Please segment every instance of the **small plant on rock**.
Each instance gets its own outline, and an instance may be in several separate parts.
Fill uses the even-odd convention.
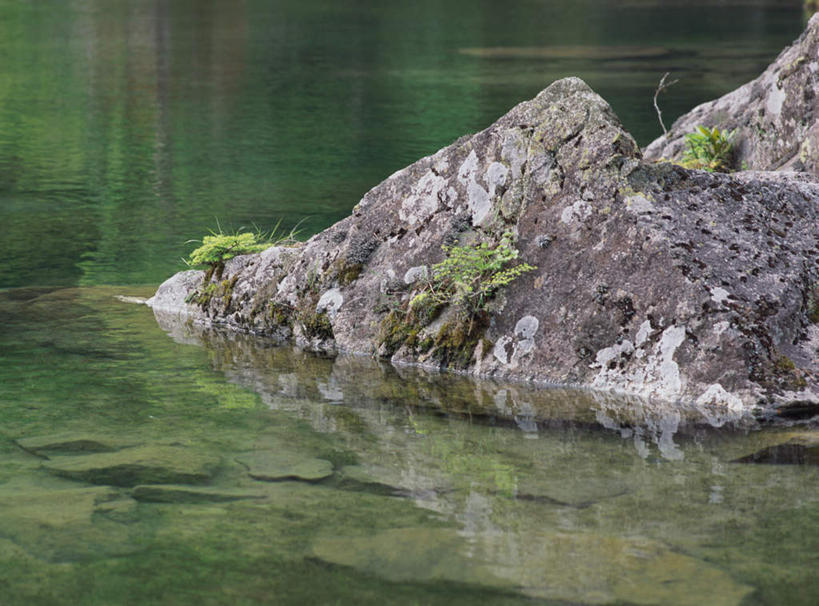
[[[524,273],[537,269],[525,262],[511,267],[506,266],[519,257],[519,251],[512,246],[510,234],[505,234],[496,247],[491,247],[486,242],[476,246],[444,246],[443,249],[447,256],[443,261],[432,266],[432,276],[428,283],[428,288],[413,299],[413,305],[417,305],[428,300],[438,305],[456,305],[470,317],[485,309],[488,300],[501,288],[508,285]]]
[[[686,135],[687,148],[683,155],[681,163],[683,167],[705,170],[709,172],[728,172],[733,145],[732,141],[733,131],[721,131],[716,127],[710,128],[699,125],[695,131]]]
[[[189,259],[182,259],[188,265],[193,267],[206,266],[207,270],[205,278],[205,282],[209,281],[214,274],[220,280],[225,262],[237,256],[260,252],[274,245],[292,245],[296,243],[298,232],[295,228],[287,234],[279,234],[279,223],[268,233],[258,230],[254,232],[244,232],[224,233],[217,222],[217,230],[203,237],[200,246],[190,253]]]
[[[405,306],[393,310],[382,320],[379,339],[384,355],[391,356],[404,345],[417,353],[429,353],[444,366],[466,367],[479,343],[484,343],[483,351],[488,351],[491,344],[483,337],[490,321],[487,305],[498,290],[508,285],[523,274],[537,268],[525,263],[509,265],[519,257],[519,251],[514,248],[511,234],[504,234],[499,244],[493,247],[486,243],[475,246],[442,246],[447,258],[433,266],[425,284]],[[448,306],[455,307],[455,313],[442,324],[434,335],[423,330],[433,322],[443,308]]]

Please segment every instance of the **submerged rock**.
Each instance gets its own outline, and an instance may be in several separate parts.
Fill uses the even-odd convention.
[[[240,489],[205,487],[178,485],[138,485],[132,490],[131,495],[137,501],[168,503],[195,503],[218,502],[266,498],[266,494]]]
[[[84,452],[88,453],[99,452],[111,452],[135,445],[133,441],[112,436],[81,433],[61,433],[42,436],[35,436],[18,439],[17,443],[23,450],[40,455],[74,453]]]
[[[75,561],[80,558],[96,558],[102,555],[120,555],[133,552],[139,549],[131,542],[128,528],[108,515],[117,509],[121,512],[134,502],[108,487],[64,488],[49,488],[16,482],[0,486],[0,536],[9,538],[32,554],[50,561]]]
[[[296,453],[268,451],[255,451],[237,457],[237,461],[246,466],[248,470],[248,475],[254,479],[262,481],[275,481],[292,480],[317,481],[333,475],[333,464],[327,460],[302,456]]]
[[[734,132],[734,167],[755,170],[797,170],[819,175],[819,43],[819,13],[809,21],[806,31],[794,44],[782,52],[774,62],[756,79],[716,100],[702,104],[677,120],[666,136],[658,138],[645,149],[646,159],[680,159],[686,147],[685,135],[692,132],[700,125]]]
[[[777,444],[769,446],[751,454],[738,458],[734,462],[743,463],[809,465],[819,465],[819,432],[802,432],[786,434],[787,439]]]
[[[320,538],[313,547],[315,557],[396,582],[454,581],[516,591],[532,597],[588,604],[613,604],[617,603],[679,605],[709,604],[730,605],[739,604],[752,589],[736,582],[720,570],[694,558],[675,553],[653,541],[637,538],[629,539],[578,533],[572,534],[534,530],[513,535],[493,533],[466,537],[452,529],[402,528],[384,531],[367,537]]]
[[[195,321],[290,341],[311,351],[368,353],[400,363],[453,368],[476,375],[584,386],[712,409],[741,411],[754,405],[819,400],[819,326],[813,321],[819,294],[819,184],[810,176],[760,172],[712,174],[642,161],[640,150],[606,102],[576,77],[554,82],[534,99],[517,106],[493,125],[399,171],[366,194],[350,216],[296,248],[277,248],[227,261],[221,281],[207,288],[217,293],[196,305],[185,302],[203,286],[204,273],[183,272],[164,283],[149,302],[156,310],[186,313]],[[431,266],[444,258],[443,245],[497,245],[504,240],[520,252],[519,260],[538,268],[517,278],[467,322],[452,304],[428,314],[409,312],[409,302],[425,289]]]
[[[43,465],[46,469],[59,476],[91,483],[118,486],[133,486],[139,484],[157,484],[200,483],[208,481],[212,476],[220,462],[219,457],[182,447],[170,446],[142,446],[109,453],[92,454],[81,456],[68,456],[54,457]]]

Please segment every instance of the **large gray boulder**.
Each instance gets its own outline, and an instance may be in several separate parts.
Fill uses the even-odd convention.
[[[367,193],[348,217],[295,248],[278,247],[228,261],[221,276],[205,288],[202,273],[184,272],[165,282],[149,302],[155,309],[188,314],[190,320],[295,342],[306,350],[364,352],[404,363],[452,367],[476,375],[583,386],[675,402],[742,409],[760,404],[818,401],[819,327],[811,322],[819,294],[819,184],[808,175],[754,172],[731,175],[713,174],[643,161],[639,149],[606,102],[579,79],[569,78],[554,83],[535,98],[516,107],[483,132],[462,139],[400,171]],[[522,275],[491,300],[484,313],[465,328],[451,305],[432,318],[406,314],[409,301],[424,288],[431,265],[444,259],[443,245],[497,244],[505,235],[536,270]]]
[[[693,132],[699,125],[734,131],[734,155],[732,162],[735,168],[754,170],[797,170],[819,175],[819,13],[811,18],[805,31],[793,45],[784,50],[770,66],[757,78],[734,91],[697,107],[677,120],[666,136],[658,138],[646,148],[644,154],[646,159],[680,160],[686,148],[685,134]]]

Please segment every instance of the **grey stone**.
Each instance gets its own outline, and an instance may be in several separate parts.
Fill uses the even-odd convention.
[[[169,279],[154,296],[154,306],[188,312],[193,322],[274,337],[290,322],[297,345],[319,352],[343,351],[388,356],[394,364],[451,365],[474,375],[589,387],[675,403],[693,403],[703,408],[742,411],[755,406],[819,400],[819,328],[810,319],[811,290],[819,283],[819,183],[809,174],[754,171],[729,175],[687,170],[677,166],[643,161],[639,149],[606,102],[576,77],[553,83],[533,99],[515,107],[493,125],[399,171],[369,191],[346,218],[295,249],[278,248],[231,260],[224,271],[236,281],[233,298],[190,311],[183,296],[192,278],[186,273]],[[443,260],[442,244],[496,244],[509,233],[523,261],[538,268],[517,278],[488,304],[484,339],[469,342],[457,356],[446,354],[443,336],[456,311],[448,308],[409,341],[386,345],[389,309],[407,305],[425,284],[418,280],[386,292],[384,283]],[[324,293],[333,292],[333,314],[323,314],[333,330],[317,330],[316,311]],[[350,256],[365,260],[353,280],[345,270]],[[366,257],[349,248],[357,242],[369,242]],[[294,310],[290,316],[274,313],[273,305]]]
[[[700,125],[734,131],[734,167],[755,170],[797,170],[819,175],[819,33],[819,14],[812,16],[805,31],[793,45],[783,51],[771,65],[756,79],[718,99],[700,105],[677,120],[667,134],[651,143],[645,150],[645,159],[680,159],[686,147],[685,134],[692,132]]]

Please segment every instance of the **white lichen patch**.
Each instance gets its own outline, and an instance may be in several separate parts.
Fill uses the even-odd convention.
[[[487,171],[487,182],[493,193],[497,188],[505,186],[509,172],[509,168],[498,162],[492,162]]]
[[[534,337],[539,327],[539,322],[537,318],[528,314],[517,321],[514,331],[514,337],[504,335],[497,341],[493,350],[493,354],[496,359],[503,364],[511,368],[516,368],[523,357],[531,353],[535,347],[535,342]]]
[[[380,281],[379,286],[379,290],[382,295],[386,295],[388,292],[390,283],[396,279],[396,274],[394,270],[390,268],[386,270],[386,275]]]
[[[645,320],[640,326],[636,335],[635,340],[635,347],[641,347],[646,341],[650,335],[653,329],[652,329],[650,320]]]
[[[778,118],[787,95],[786,91],[776,86],[772,86],[769,94],[766,100],[766,110],[773,118]]]
[[[405,284],[409,285],[414,283],[420,280],[428,280],[428,269],[426,265],[412,267],[405,272],[403,279]]]
[[[585,200],[579,200],[564,209],[561,215],[561,220],[564,224],[571,225],[576,222],[581,222],[587,219],[592,214],[592,208]]]
[[[334,319],[337,312],[342,305],[344,300],[343,296],[338,288],[332,288],[324,293],[320,298],[315,309],[316,313],[326,313],[332,321]]]
[[[592,367],[606,367],[612,361],[624,355],[629,356],[636,350],[631,340],[625,339],[620,343],[603,349],[597,352],[595,361],[592,365]]]
[[[448,187],[444,197],[444,200],[448,208],[454,207],[458,200],[458,195],[457,191],[453,186]]]
[[[493,356],[500,362],[505,365],[509,365],[509,355],[507,351],[507,346],[514,340],[508,336],[503,336],[498,339],[493,350]]]
[[[686,332],[685,326],[672,326],[665,329],[653,349],[649,352],[645,348],[635,349],[628,339],[597,352],[592,368],[601,368],[591,383],[594,387],[624,391],[647,397],[655,397],[667,400],[674,400],[682,393],[683,381],[678,365],[674,360],[675,352],[685,340]],[[651,328],[645,322],[638,333],[640,347],[644,345]],[[610,365],[611,361],[622,357],[627,364]],[[629,361],[632,352],[637,363]]]
[[[730,323],[727,321],[722,321],[717,323],[712,327],[713,331],[716,335],[720,335],[726,331],[730,327]]]
[[[638,194],[625,199],[627,209],[632,212],[638,214],[652,211],[654,207],[650,200],[648,200],[645,196]]]
[[[425,222],[428,218],[438,210],[440,202],[439,196],[447,184],[446,179],[429,170],[413,188],[410,194],[403,202],[399,214],[400,219],[412,225]]]
[[[729,300],[731,296],[729,292],[723,288],[719,287],[713,287],[710,291],[712,301],[720,305]]]
[[[502,159],[511,167],[511,173],[512,179],[519,179],[523,174],[523,167],[527,158],[527,146],[526,141],[522,136],[519,129],[515,128],[507,131],[503,138],[501,154]]]
[[[472,150],[460,167],[458,173],[458,180],[462,185],[466,185],[471,181],[475,180],[478,164],[478,157],[474,150]]]
[[[681,379],[678,364],[672,359],[676,350],[684,341],[686,332],[685,326],[671,326],[663,332],[658,346],[659,352],[656,376],[662,394],[671,397],[677,396],[681,391]]]
[[[490,200],[490,194],[480,185],[475,181],[471,181],[467,186],[468,207],[472,216],[472,221],[473,225],[479,225],[485,219],[489,212],[491,207]]]
[[[742,411],[744,407],[741,399],[725,390],[718,382],[709,386],[704,393],[696,399],[695,403],[698,407],[709,406],[715,406],[727,408],[733,411]]]
[[[473,149],[459,169],[457,179],[465,187],[467,195],[467,205],[472,218],[472,225],[480,225],[488,216],[492,207],[491,203],[498,189],[504,186],[507,180],[509,169],[501,163],[492,162],[483,176],[488,188],[483,187],[478,181],[479,171],[479,161],[476,153]]]

